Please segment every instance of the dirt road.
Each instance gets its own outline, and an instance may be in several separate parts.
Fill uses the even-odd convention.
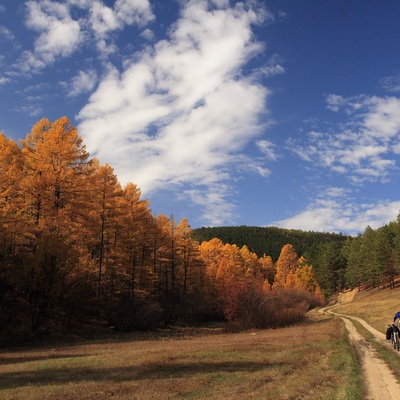
[[[324,309],[323,311],[336,315],[342,318],[349,333],[349,337],[360,361],[366,384],[367,395],[366,400],[400,400],[400,384],[394,376],[392,372],[384,362],[377,356],[376,352],[365,340],[360,333],[356,329],[351,320],[355,320],[360,323],[375,336],[375,338],[385,346],[391,347],[391,344],[386,339],[384,334],[378,331],[361,319],[356,317],[335,313],[334,310],[335,306]],[[339,297],[338,303],[336,306],[352,300],[354,296],[355,292],[349,292]]]

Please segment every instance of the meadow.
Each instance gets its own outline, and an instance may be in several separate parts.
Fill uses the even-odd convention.
[[[305,322],[287,328],[228,333],[219,328],[195,329],[185,328],[148,334],[128,334],[105,340],[82,341],[66,344],[53,344],[30,348],[0,351],[0,399],[5,400],[62,400],[149,399],[361,399],[361,385],[357,361],[349,346],[343,323],[338,319],[312,312]]]

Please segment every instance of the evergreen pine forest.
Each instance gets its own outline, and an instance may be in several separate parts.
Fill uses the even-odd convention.
[[[66,334],[79,331],[84,326],[95,331],[101,325],[122,331],[143,330],[174,324],[189,325],[220,321],[242,328],[262,328],[279,326],[300,321],[308,310],[323,304],[329,296],[344,288],[380,286],[393,287],[400,268],[400,218],[376,230],[366,226],[364,233],[354,237],[331,233],[309,232],[268,227],[221,227],[192,229],[186,218],[179,221],[164,215],[153,216],[149,202],[142,198],[140,189],[133,182],[122,187],[112,167],[90,157],[77,130],[65,116],[53,122],[45,118],[36,123],[29,134],[17,144],[0,132],[0,344],[20,343],[44,334]]]

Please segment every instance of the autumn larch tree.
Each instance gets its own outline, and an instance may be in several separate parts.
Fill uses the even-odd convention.
[[[268,256],[264,254],[259,260],[260,267],[264,282],[263,286],[265,290],[270,290],[272,287],[276,273],[276,267],[271,256]]]
[[[25,228],[23,226],[24,221],[21,211],[21,202],[22,200],[20,188],[20,182],[23,172],[23,159],[21,151],[14,141],[6,138],[4,134],[0,132],[0,226],[0,254],[3,254],[2,260],[9,255],[14,254],[18,245],[22,245]]]
[[[151,256],[150,233],[153,220],[149,208],[149,201],[141,198],[141,191],[134,183],[128,183],[123,190],[123,198],[124,202],[123,211],[124,218],[123,233],[123,237],[125,248],[125,259],[124,264],[128,280],[127,291],[133,298],[136,290],[148,290],[151,286]]]
[[[47,119],[43,119],[35,124],[25,140],[21,140],[22,150],[25,162],[24,177],[21,184],[27,204],[31,210],[31,216],[37,226],[46,226],[54,230],[67,228],[72,225],[68,222],[76,220],[75,211],[81,207],[86,195],[84,191],[85,186],[86,172],[89,167],[89,155],[86,151],[81,139],[78,134],[76,128],[71,125],[67,117],[63,117],[52,123]]]
[[[93,209],[90,214],[92,236],[91,241],[95,247],[92,250],[93,257],[97,260],[98,269],[97,292],[99,298],[102,293],[103,289],[103,276],[106,272],[108,283],[106,292],[112,295],[113,291],[113,282],[115,271],[115,261],[117,245],[119,240],[119,226],[123,213],[121,202],[123,193],[121,186],[113,169],[110,165],[106,164],[104,166],[100,166],[94,178],[93,196],[95,199],[95,203]]]
[[[81,221],[80,217],[84,212],[84,206],[88,204],[87,187],[86,183],[90,172],[90,160],[76,128],[71,125],[67,117],[63,117],[53,123],[44,118],[35,124],[25,140],[21,140],[23,163],[22,175],[18,186],[20,201],[20,211],[29,227],[30,243],[25,250],[31,252],[26,254],[25,274],[26,282],[24,293],[31,306],[32,312],[32,329],[37,330],[54,308],[54,304],[61,305],[56,299],[66,298],[67,292],[72,290],[80,279],[79,272],[74,268],[77,264],[76,259],[77,254],[75,245],[79,240]],[[53,290],[57,283],[59,289]]]
[[[279,257],[276,263],[276,274],[273,287],[275,288],[280,287],[285,288],[289,287],[294,286],[294,274],[298,266],[298,262],[299,258],[292,244],[286,244],[282,249]]]

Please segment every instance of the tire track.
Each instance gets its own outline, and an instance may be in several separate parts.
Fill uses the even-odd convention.
[[[355,320],[361,324],[383,345],[391,347],[384,334],[378,331],[361,318],[355,317],[334,312],[332,309],[338,305],[322,309],[321,311],[335,315],[342,319],[349,334],[350,341],[355,350],[361,366],[367,393],[366,400],[400,400],[400,385],[392,371],[383,360],[378,357],[376,352],[373,348],[357,330],[351,320]]]

